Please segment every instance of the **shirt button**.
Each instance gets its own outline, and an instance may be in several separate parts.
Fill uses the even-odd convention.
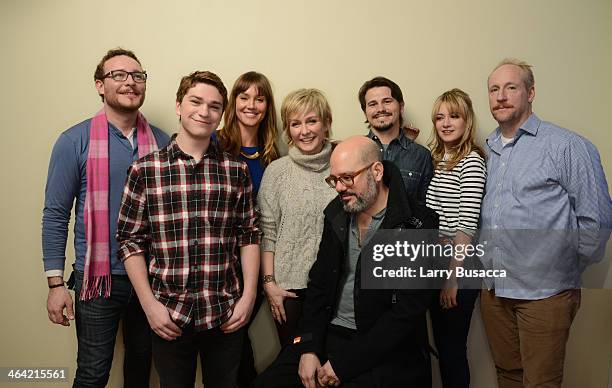
[[[502,183],[498,183],[497,186],[500,187],[502,186]]]
[[[197,245],[198,244],[198,240],[196,239],[195,238],[192,242],[193,245]]]
[[[494,206],[496,208],[500,207],[498,206],[500,205],[496,203]]]
[[[497,229],[498,226],[497,225],[493,225],[493,229]]]
[[[502,166],[505,166],[507,164],[504,162],[503,161]]]

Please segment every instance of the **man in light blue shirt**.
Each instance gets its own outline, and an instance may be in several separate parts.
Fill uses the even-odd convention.
[[[507,276],[487,280],[481,296],[481,311],[497,371],[499,387],[561,387],[566,344],[571,324],[580,304],[580,275],[586,266],[600,257],[608,237],[612,215],[612,202],[597,149],[586,139],[570,131],[539,119],[531,110],[535,95],[534,80],[531,66],[521,61],[508,59],[501,62],[489,76],[488,86],[490,109],[499,126],[487,139],[488,154],[486,191],[481,210],[481,227],[487,243],[487,253],[483,259],[484,268],[504,270]]]
[[[52,323],[70,327],[70,321],[74,320],[77,339],[77,366],[73,387],[106,387],[112,363],[116,337],[121,319],[125,346],[124,369],[124,387],[148,387],[151,363],[151,336],[147,319],[135,295],[123,265],[117,258],[118,243],[115,239],[119,209],[128,167],[139,157],[139,146],[143,140],[137,129],[139,110],[145,100],[147,75],[133,51],[117,48],[108,51],[98,64],[94,73],[96,89],[103,102],[102,108],[107,120],[107,147],[100,146],[100,139],[95,139],[97,147],[91,146],[92,119],[88,119],[62,132],[54,146],[49,163],[42,223],[43,263],[49,289],[47,303],[48,317]],[[81,298],[81,289],[85,289],[88,245],[86,219],[87,178],[90,149],[106,149],[107,168],[95,171],[108,179],[108,195],[105,208],[107,218],[106,228],[110,240],[97,244],[104,245],[109,255],[96,255],[104,260],[110,282],[105,283],[108,294],[94,292],[91,297]],[[72,285],[77,295],[74,301],[64,282],[68,228],[74,208],[74,239],[75,261]],[[165,146],[169,140],[168,135],[151,125],[152,137],[159,148]],[[91,222],[98,225],[102,222]]]

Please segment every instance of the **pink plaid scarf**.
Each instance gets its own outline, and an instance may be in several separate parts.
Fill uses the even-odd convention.
[[[89,149],[86,167],[86,177],[87,181],[84,217],[86,233],[87,249],[85,261],[84,277],[80,295],[80,300],[87,300],[103,294],[106,299],[110,296],[111,288],[110,259],[109,212],[109,203],[108,199],[109,185],[108,122],[104,110],[100,110],[92,119],[90,127]],[[142,157],[157,149],[157,145],[151,129],[143,115],[139,112],[137,118],[137,127],[138,156]]]

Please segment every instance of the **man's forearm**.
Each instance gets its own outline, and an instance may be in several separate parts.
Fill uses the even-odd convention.
[[[243,295],[255,297],[256,293],[259,270],[260,262],[260,256],[259,245],[255,244],[250,244],[240,248],[241,263],[244,286]]]

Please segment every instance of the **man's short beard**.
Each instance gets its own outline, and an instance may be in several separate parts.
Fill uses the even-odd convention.
[[[371,124],[370,125],[371,127],[377,131],[381,132],[385,132],[388,131],[393,128],[394,124],[393,122],[383,126],[378,126]]]
[[[359,213],[367,209],[374,204],[378,194],[376,182],[372,173],[368,170],[366,177],[367,181],[367,187],[365,192],[360,195],[355,193],[354,195],[356,199],[354,203],[344,203],[343,206],[344,210],[348,213]]]
[[[141,96],[141,99],[139,104],[135,106],[126,106],[119,103],[118,98],[116,95],[114,99],[108,99],[106,100],[106,104],[115,110],[124,114],[130,114],[139,110],[140,108],[144,103],[144,96]]]

